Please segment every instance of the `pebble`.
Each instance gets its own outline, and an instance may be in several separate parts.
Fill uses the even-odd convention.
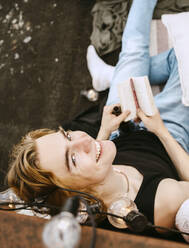
[[[10,68],[10,74],[13,75],[14,73],[14,68]]]
[[[24,69],[22,65],[21,68],[20,73],[23,74],[24,73]]]
[[[1,69],[5,66],[4,62],[3,64],[0,64],[0,69]]]
[[[20,58],[20,55],[17,53],[14,54],[14,59],[16,60]]]
[[[31,41],[32,37],[30,36],[26,37],[23,41],[25,43],[29,43]]]
[[[16,18],[12,20],[12,24],[14,24],[18,21],[17,20]]]

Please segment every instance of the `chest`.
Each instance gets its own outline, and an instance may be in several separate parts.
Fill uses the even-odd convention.
[[[124,166],[120,165],[115,167],[119,168],[118,169],[125,173],[128,179],[129,187],[129,195],[130,199],[134,201],[142,184],[143,180],[143,176],[137,169],[130,166]]]

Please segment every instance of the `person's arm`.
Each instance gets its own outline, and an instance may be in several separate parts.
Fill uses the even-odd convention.
[[[129,111],[125,111],[118,116],[112,113],[115,106],[120,106],[120,104],[115,104],[113,105],[105,106],[103,112],[101,124],[98,135],[96,139],[99,140],[107,140],[112,132],[118,129],[120,125],[120,123],[126,119],[130,112]]]
[[[161,118],[158,109],[157,112],[154,116],[149,117],[147,116],[139,109],[138,112],[138,116],[143,122],[146,128],[150,131],[156,134],[164,146],[171,159],[174,164],[181,179],[182,180],[189,181],[189,156],[187,153],[172,136],[164,124]]]
[[[189,182],[181,181],[177,181],[173,179],[169,178],[168,178],[161,180],[159,184],[156,192],[154,210],[154,224],[159,226],[163,226],[169,228],[174,228],[175,226],[175,218],[176,214],[183,202],[189,198]],[[156,229],[157,231],[162,232],[162,230],[160,229]]]

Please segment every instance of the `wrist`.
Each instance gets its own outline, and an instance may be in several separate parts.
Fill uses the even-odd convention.
[[[160,138],[164,138],[168,135],[169,135],[168,129],[164,126],[163,127],[158,129],[159,130],[156,130],[155,134]]]
[[[98,133],[97,139],[101,140],[105,140],[108,139],[111,133],[109,130],[105,129],[102,127],[101,127]]]

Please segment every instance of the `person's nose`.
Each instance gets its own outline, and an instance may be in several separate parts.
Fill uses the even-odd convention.
[[[84,153],[89,153],[91,149],[92,140],[91,137],[89,137],[85,135],[86,136],[82,135],[84,136],[81,136],[72,140],[72,149],[80,150],[86,152]]]

